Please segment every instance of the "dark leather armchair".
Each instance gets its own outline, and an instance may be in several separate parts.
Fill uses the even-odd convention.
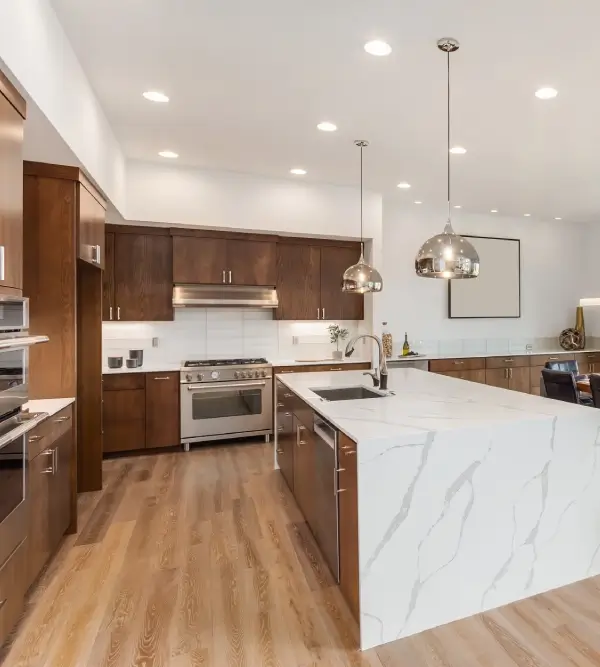
[[[592,394],[593,404],[596,408],[600,408],[600,374],[590,374],[589,376],[590,386]]]
[[[579,394],[573,373],[569,371],[542,369],[542,375],[546,396],[553,399],[578,404],[580,403]]]

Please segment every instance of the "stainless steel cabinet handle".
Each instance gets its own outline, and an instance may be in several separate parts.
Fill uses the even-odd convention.
[[[6,603],[8,599],[9,598],[5,598],[1,600],[0,601],[0,611],[3,608]]]
[[[337,368],[331,368],[328,370],[333,371],[340,371],[344,370],[340,367],[335,367]]]
[[[355,455],[356,453],[356,451],[354,450],[350,450],[343,453],[346,455]]]
[[[285,429],[284,428],[283,426],[278,426],[278,431],[281,432]]]
[[[113,321],[113,308],[111,305],[109,308],[109,320]]]
[[[292,413],[291,412],[287,412],[283,414],[288,417],[292,416]]]
[[[96,247],[96,254],[97,252],[96,260],[99,265],[101,262],[101,247],[102,246],[98,245]]]
[[[58,455],[58,448],[54,448],[53,451],[53,462],[54,474],[58,473],[59,458]]]
[[[1,244],[0,249],[0,280],[5,280],[5,246]]]
[[[337,490],[337,493],[341,493],[347,491],[347,489],[345,489],[341,488]]]
[[[36,435],[32,435],[28,437],[29,442],[35,442],[40,440],[45,436]],[[46,453],[45,451],[44,453]]]
[[[508,358],[510,359],[504,359],[503,361],[506,363],[510,363],[514,362],[514,359],[512,358]]]
[[[284,454],[284,450],[282,449],[277,449],[277,454],[282,455]]]
[[[56,423],[61,423],[67,421],[71,419],[71,415],[67,416],[60,417],[56,419],[55,420]]]
[[[558,360],[559,358],[555,356],[551,356],[550,358],[549,356],[549,360]]]
[[[322,308],[322,318],[324,321],[325,317],[325,308]]]
[[[170,378],[170,376],[165,376],[167,377],[153,377],[153,380],[169,380]]]
[[[464,361],[455,360],[453,361],[454,365],[460,365],[464,364]]]
[[[291,393],[285,393],[283,394],[284,398],[289,398],[293,397],[293,394]],[[286,372],[292,372],[290,371],[283,371]]]
[[[320,308],[317,308],[317,318],[319,321],[320,317]]]
[[[120,312],[120,307],[117,307],[117,320],[120,320],[121,319]]]
[[[228,281],[230,285],[232,282],[232,271],[230,270],[228,270]]]
[[[307,444],[306,443],[306,441],[301,440],[298,442],[298,446],[303,445]]]
[[[52,456],[52,461],[51,466],[46,468],[41,471],[41,474],[54,474],[55,470],[54,471],[55,456],[54,451],[56,450],[50,449],[46,449],[39,455]]]
[[[513,370],[512,368],[510,369],[509,370],[510,375],[509,376],[511,380],[513,377]]]
[[[350,445],[344,445],[339,448],[342,450],[347,450],[352,449],[354,448]]]
[[[337,468],[336,471],[336,472],[340,473],[338,472],[343,472],[347,469],[343,468]]]
[[[280,402],[278,402],[277,405],[277,407],[284,407],[285,405],[284,403]]]
[[[265,386],[266,382],[262,382],[248,382],[232,384],[224,384],[224,383],[212,385],[188,385],[187,387],[188,391],[196,391],[200,390],[205,391],[221,391],[225,389],[238,388],[247,388],[252,387]]]

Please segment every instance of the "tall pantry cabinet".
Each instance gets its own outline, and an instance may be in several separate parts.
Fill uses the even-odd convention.
[[[102,489],[102,269],[104,264],[105,222],[106,201],[95,187],[78,168],[42,163],[24,162],[24,264],[23,293],[30,298],[30,330],[33,334],[42,333],[49,336],[49,343],[32,348],[30,355],[30,398],[76,397],[77,467],[71,472],[79,492]]]

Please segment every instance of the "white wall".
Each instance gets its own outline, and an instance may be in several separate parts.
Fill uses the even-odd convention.
[[[386,199],[384,203],[383,230],[383,259],[385,286],[381,307],[382,318],[388,320],[397,345],[406,330],[411,340],[489,339],[494,340],[557,337],[561,330],[574,324],[576,307],[586,288],[588,275],[585,254],[590,242],[590,229],[588,225],[557,222],[541,222],[531,219],[512,219],[489,214],[484,216],[464,214],[455,216],[454,225],[456,232],[468,234],[517,238],[521,239],[521,319],[492,319],[452,320],[447,317],[447,282],[420,278],[415,275],[414,261],[417,250],[426,238],[443,231],[445,215],[413,205],[406,207]],[[600,278],[597,291],[600,297]]]
[[[0,59],[29,99],[34,102],[73,152],[92,178],[118,209],[123,209],[125,201],[125,160],[120,147],[54,11],[48,0],[3,0],[0,4]]]

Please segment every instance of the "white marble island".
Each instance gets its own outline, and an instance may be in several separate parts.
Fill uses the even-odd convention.
[[[361,648],[366,649],[600,573],[600,467],[597,460],[600,443],[600,411],[412,369],[392,369],[388,380],[392,394],[383,398],[333,402],[322,401],[311,389],[337,386],[372,385],[360,372],[313,373],[281,375],[278,379],[299,398],[357,443],[358,537]]]

